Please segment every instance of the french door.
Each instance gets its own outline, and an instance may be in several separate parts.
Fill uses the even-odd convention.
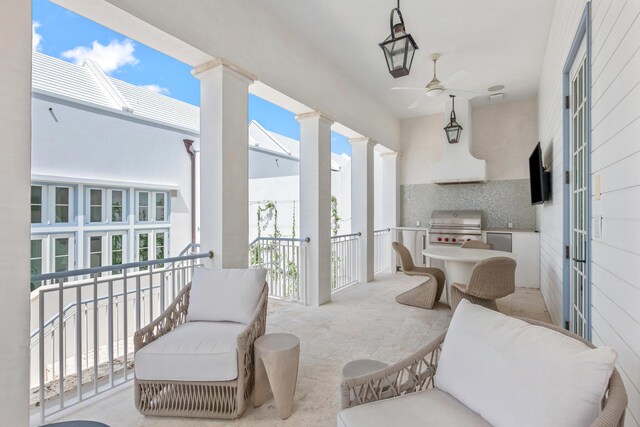
[[[570,271],[569,302],[569,330],[585,338],[589,336],[588,326],[590,309],[589,286],[587,272],[588,267],[589,221],[588,215],[590,199],[589,188],[589,161],[590,155],[588,147],[587,98],[588,89],[586,44],[583,40],[570,70],[569,109],[570,124],[569,139],[570,160],[568,181],[570,202],[569,226],[570,230],[570,242],[567,253],[569,260]]]

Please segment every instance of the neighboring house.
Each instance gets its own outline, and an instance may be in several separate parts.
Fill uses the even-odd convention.
[[[31,236],[31,274],[68,270],[175,256],[191,242],[192,221],[191,190],[199,184],[191,182],[191,163],[183,140],[199,141],[199,108],[158,93],[107,76],[96,63],[88,60],[79,66],[33,51]],[[282,235],[292,235],[299,196],[299,142],[268,131],[254,121],[249,124],[251,239],[257,235],[256,213],[258,206],[270,201],[277,205]],[[332,154],[332,194],[336,196],[342,221],[340,233],[350,230],[350,157]],[[272,224],[268,224],[264,237],[272,234]],[[295,228],[299,230],[299,219],[295,219]]]

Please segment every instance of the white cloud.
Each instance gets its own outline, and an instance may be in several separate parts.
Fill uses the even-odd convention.
[[[42,41],[42,35],[40,34],[36,31],[41,25],[38,21],[33,21],[32,26],[32,50],[37,51],[41,51],[42,49],[41,43]]]
[[[149,84],[147,85],[141,85],[139,86],[149,90],[150,90],[159,94],[169,95],[170,93],[169,89],[165,87],[162,87],[156,84]]]
[[[107,74],[114,72],[126,65],[134,65],[138,63],[138,59],[134,55],[134,43],[130,40],[126,39],[122,41],[114,40],[107,45],[103,45],[97,41],[93,41],[91,48],[84,46],[78,46],[72,49],[62,52],[62,57],[73,60],[74,63],[81,65],[85,59],[90,59],[96,62],[103,70]]]

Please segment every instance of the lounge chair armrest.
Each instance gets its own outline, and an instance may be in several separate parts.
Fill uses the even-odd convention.
[[[134,337],[134,351],[136,352],[148,344],[154,341],[172,330],[186,321],[186,317],[191,286],[189,282],[176,297],[176,298],[163,313],[146,326],[135,332]]]
[[[342,409],[418,391],[433,387],[433,379],[437,368],[438,358],[446,333],[446,331],[433,341],[410,356],[401,361],[383,369],[365,375],[342,379],[341,386]]]

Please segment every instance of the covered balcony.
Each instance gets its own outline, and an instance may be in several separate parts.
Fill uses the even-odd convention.
[[[82,72],[67,66],[69,82],[90,72],[105,95],[105,106],[61,94],[55,104],[71,109],[76,105],[140,127],[96,128],[97,148],[89,136],[79,150],[67,150],[53,127],[33,127],[43,116],[60,127],[74,123],[46,106],[56,82],[43,89],[32,75],[33,61],[48,61],[36,49],[30,2],[6,0],[0,8],[0,35],[6,60],[0,66],[0,125],[5,135],[0,170],[6,192],[0,211],[4,307],[0,312],[0,424],[22,426],[85,420],[115,426],[174,425],[368,425],[382,415],[401,424],[430,425],[402,411],[403,403],[429,392],[447,401],[423,403],[454,426],[464,417],[473,425],[514,425],[572,418],[573,425],[640,426],[640,344],[639,221],[640,155],[635,143],[640,135],[640,2],[544,0],[530,4],[501,0],[490,6],[476,2],[412,1],[388,4],[361,0],[306,3],[286,0],[276,5],[257,1],[53,0],[49,1],[188,65],[200,84],[199,119],[187,127],[168,125],[160,115],[141,117],[151,102],[88,60]],[[265,272],[267,286],[244,322],[226,318],[206,321],[236,324],[239,345],[230,351],[235,376],[205,380],[206,400],[228,419],[202,415],[180,399],[183,390],[198,387],[165,377],[150,401],[177,401],[185,416],[142,411],[135,354],[189,322],[188,306],[198,275],[236,270]],[[260,213],[272,207],[251,205],[251,150],[264,152],[258,133],[283,150],[277,156],[297,164],[291,235],[261,235]],[[132,156],[141,162],[153,162],[155,134],[147,126],[186,136],[165,155],[191,159],[178,184],[171,183],[166,170],[155,169],[151,180],[126,178],[127,168],[110,170],[99,163],[129,149],[123,135],[145,136]],[[467,396],[443,387],[453,359],[460,368],[508,366],[501,380],[513,387],[513,399],[543,418],[518,419],[519,413],[490,404],[490,393]],[[249,95],[257,96],[295,115],[300,137],[291,151],[248,116]],[[349,230],[339,231],[333,193],[332,131],[348,138],[350,189],[343,194],[349,213]],[[268,377],[268,348],[253,344],[275,334],[289,334],[299,341],[299,365],[274,368],[278,378]],[[575,392],[567,413],[539,383],[562,365],[556,388]],[[80,177],[62,173],[85,155],[85,173],[109,170],[108,176]],[[394,62],[395,36],[412,43],[401,64]],[[293,378],[293,392],[284,411],[280,386]],[[220,305],[245,282],[212,298]],[[580,413],[581,394],[593,392],[589,407]],[[257,405],[266,383],[275,397]],[[65,218],[49,230],[43,225],[48,217]],[[34,260],[51,268],[33,271]],[[108,210],[118,221],[101,221]]]

